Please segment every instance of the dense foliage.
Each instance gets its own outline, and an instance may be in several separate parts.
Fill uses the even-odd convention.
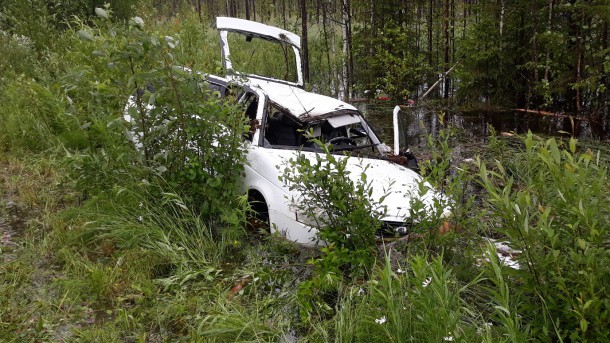
[[[517,161],[498,162],[492,173],[483,165],[479,166],[481,181],[489,195],[488,199],[498,233],[505,235],[512,242],[514,247],[523,251],[523,267],[511,282],[517,299],[515,306],[516,311],[529,314],[527,319],[535,336],[567,337],[573,341],[599,341],[605,336],[604,329],[610,319],[608,310],[610,303],[607,297],[610,272],[606,262],[608,258],[608,219],[609,213],[607,186],[608,178],[606,165],[591,151],[577,152],[577,141],[571,138],[568,147],[561,147],[555,139],[537,141],[531,133],[522,140],[525,146]],[[497,187],[497,183],[504,184],[503,188]]]
[[[282,0],[230,0],[134,1],[109,1],[116,20],[127,20],[137,8],[146,8],[147,13],[165,18],[174,17],[174,27],[190,16],[196,16],[205,26],[191,26],[181,34],[189,36],[187,45],[195,41],[217,44],[216,39],[204,39],[209,24],[218,16],[236,16],[279,26],[303,35],[303,44],[306,78],[313,89],[337,96],[362,95],[366,89],[373,96],[376,90],[400,99],[420,97],[437,79],[439,75],[456,66],[432,95],[463,101],[565,112],[576,115],[586,114],[603,123],[608,114],[610,59],[608,28],[610,13],[608,0],[584,1],[564,0],[508,1],[470,0],[391,1],[337,0],[330,1]],[[69,21],[76,17],[89,23],[94,17],[93,9],[102,5],[99,1],[79,1],[64,3],[48,0],[6,1],[0,6],[3,41],[12,36],[25,38],[38,57],[43,57],[50,38],[49,31],[70,26]],[[205,59],[190,58],[190,63],[198,62],[213,70],[218,56],[216,52]],[[306,25],[300,25],[301,18],[306,18]]]

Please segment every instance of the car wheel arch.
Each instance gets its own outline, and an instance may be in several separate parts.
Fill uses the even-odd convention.
[[[270,226],[269,205],[265,197],[262,192],[254,188],[250,188],[247,192],[247,197],[250,208],[252,214],[252,218],[256,220],[261,222],[268,227]]]

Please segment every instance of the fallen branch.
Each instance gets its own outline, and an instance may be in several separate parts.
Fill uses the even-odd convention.
[[[440,82],[440,81],[445,79],[448,74],[459,64],[459,62],[455,64],[448,70],[440,76],[436,83],[434,83],[419,99],[419,100],[423,100]]]
[[[579,117],[573,116],[570,114],[558,113],[554,112],[544,111],[537,109],[513,109],[513,111],[517,112],[535,114],[546,116],[552,116],[562,118],[571,118],[578,120],[592,121],[591,120],[590,118],[578,116]]]

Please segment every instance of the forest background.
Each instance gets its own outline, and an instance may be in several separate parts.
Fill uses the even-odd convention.
[[[583,1],[504,1],[471,0],[385,1],[228,0],[150,1],[109,1],[117,20],[126,20],[137,13],[177,26],[194,13],[201,23],[200,30],[213,32],[214,17],[233,16],[257,21],[284,28],[302,36],[305,78],[311,88],[329,95],[350,97],[363,94],[363,90],[378,90],[400,99],[404,97],[415,98],[425,90],[422,86],[434,83],[440,74],[457,65],[443,86],[442,97],[477,103],[482,102],[513,107],[539,109],[576,115],[588,114],[603,122],[607,117],[610,67],[608,25],[610,18],[610,5],[607,0]],[[30,38],[39,58],[48,44],[49,29],[64,29],[75,16],[87,21],[93,14],[94,8],[104,5],[104,1],[28,1],[18,4],[5,0],[2,6],[2,29],[11,34],[23,35]],[[31,25],[48,26],[40,31]],[[212,49],[213,61],[217,61],[216,52]],[[195,63],[195,55],[190,62]]]

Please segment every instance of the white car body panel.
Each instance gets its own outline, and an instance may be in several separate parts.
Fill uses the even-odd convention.
[[[281,41],[285,41],[295,46],[300,49],[301,45],[301,40],[299,36],[291,32],[275,27],[252,21],[229,17],[216,17],[216,26],[219,31],[228,31],[241,32],[253,34],[270,37]]]

